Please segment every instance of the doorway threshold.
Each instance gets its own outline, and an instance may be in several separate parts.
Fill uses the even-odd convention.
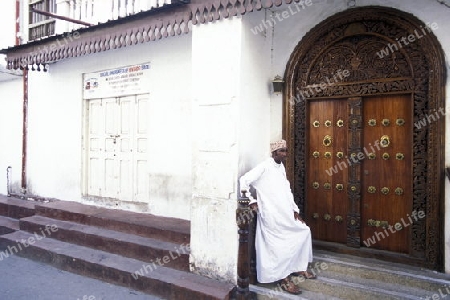
[[[389,251],[384,250],[370,249],[366,247],[355,248],[342,244],[331,242],[313,240],[313,246],[314,250],[324,250],[341,254],[346,254],[359,257],[368,258],[372,258],[377,259],[388,262],[399,263],[419,267],[430,269],[430,265],[429,267],[424,259],[413,257],[407,254],[401,253],[397,253]]]

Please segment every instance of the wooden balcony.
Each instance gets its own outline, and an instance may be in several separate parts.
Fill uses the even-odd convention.
[[[69,17],[78,20],[94,24],[107,22],[109,20],[115,20],[119,18],[135,14],[144,11],[163,6],[167,4],[171,4],[172,0],[105,0],[101,1],[89,0],[69,0]]]
[[[32,24],[29,25],[29,40],[31,41],[35,40],[54,35],[55,33],[55,20],[53,19],[47,19],[49,20],[42,21],[38,23]]]
[[[35,40],[56,34],[73,31],[88,26],[85,24],[90,24],[94,25],[106,22],[156,8],[171,4],[173,0],[73,0],[59,1],[57,4],[56,0],[30,0],[29,7],[29,41]],[[56,19],[58,16],[79,22],[71,22],[66,20]],[[38,12],[50,12],[50,17]]]

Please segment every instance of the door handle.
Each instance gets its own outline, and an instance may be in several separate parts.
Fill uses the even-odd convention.
[[[378,220],[370,219],[367,221],[367,225],[371,227],[377,227],[388,228],[389,226],[389,225],[388,221],[384,221]]]
[[[111,134],[110,137],[114,139],[113,143],[116,144],[116,139],[121,136],[119,134],[115,135]]]
[[[323,139],[323,145],[327,147],[331,146],[332,142],[332,137],[330,135],[326,135]]]
[[[380,146],[384,148],[389,146],[390,142],[389,136],[387,135],[383,135],[380,140]]]

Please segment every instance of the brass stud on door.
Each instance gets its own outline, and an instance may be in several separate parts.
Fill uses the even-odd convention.
[[[376,154],[374,153],[369,153],[368,157],[370,160],[374,160],[376,158]]]
[[[314,189],[318,189],[320,186],[321,185],[317,182],[313,182],[312,185],[312,186]]]
[[[396,125],[401,126],[403,126],[405,124],[405,120],[401,118],[398,118],[396,121]]]
[[[383,153],[382,157],[384,160],[388,160],[390,157],[389,153],[385,152],[386,153]]]
[[[343,184],[336,184],[336,190],[341,191],[343,190]]]
[[[338,214],[335,218],[336,221],[340,223],[343,221],[343,217],[339,215]]]
[[[324,217],[323,217],[325,221],[329,221],[331,219],[331,215],[329,214],[324,214]]]
[[[384,195],[387,195],[389,192],[389,188],[388,187],[384,187],[381,189],[381,193]]]
[[[400,153],[396,153],[396,159],[399,160],[403,160],[404,158],[404,154]]]
[[[329,183],[325,183],[324,186],[325,191],[326,190],[330,190],[331,188],[331,184]]]
[[[326,120],[324,124],[326,127],[330,127],[332,124],[332,122],[330,120]]]
[[[319,218],[319,214],[317,213],[313,213],[313,217],[314,219],[318,219]]]
[[[402,188],[398,187],[395,189],[395,194],[401,196],[399,195],[403,195],[403,191],[404,192]]]
[[[320,122],[316,120],[312,123],[313,127],[315,127],[316,128],[320,126]]]
[[[314,158],[319,158],[320,154],[318,151],[314,151],[312,155]]]
[[[344,156],[343,152],[339,151],[340,152],[337,152],[336,156],[338,157],[336,158],[342,159]]]
[[[368,125],[374,127],[372,126],[376,126],[376,120],[375,119],[371,119],[368,121]]]
[[[324,157],[328,159],[330,159],[332,155],[331,156],[331,152],[325,152]]]
[[[381,122],[383,126],[389,126],[390,124],[390,120],[388,119],[383,119],[382,122]]]
[[[374,194],[376,192],[376,188],[373,186],[369,186],[367,192],[368,190],[368,193]]]
[[[341,119],[340,119],[336,122],[336,126],[339,127],[343,127],[344,123],[345,122]]]

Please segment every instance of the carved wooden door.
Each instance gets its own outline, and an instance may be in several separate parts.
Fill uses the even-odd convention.
[[[345,218],[348,208],[348,199],[346,190],[348,178],[347,165],[347,120],[348,116],[346,99],[310,101],[308,105],[309,115],[307,135],[308,146],[307,157],[307,185],[306,189],[307,201],[307,217],[314,219],[309,222],[314,239],[344,243],[346,239],[346,227]]]
[[[412,210],[412,101],[410,95],[372,97],[363,99],[363,142],[364,158],[361,162],[361,236],[362,246],[405,253],[409,252],[409,238],[411,227],[418,217]]]
[[[442,222],[444,197],[443,186],[445,124],[442,111],[445,107],[445,55],[435,34],[424,35],[420,41],[397,50],[392,49],[392,42],[427,27],[423,22],[410,14],[386,7],[361,7],[344,11],[324,20],[303,36],[291,55],[286,67],[284,95],[284,134],[291,152],[287,160],[287,174],[291,182],[295,199],[313,232],[313,239],[331,241],[355,248],[367,247],[399,252],[403,255],[395,255],[382,251],[374,251],[379,258],[397,257],[400,261],[409,260],[442,271],[444,242]],[[348,115],[343,119],[348,136],[337,137],[338,127],[326,128],[323,122],[332,117],[336,121],[335,105],[345,111],[345,101]],[[325,150],[323,143],[325,135],[331,135],[330,160],[323,157]],[[346,159],[337,160],[336,154],[341,143],[347,143]],[[343,181],[347,202],[341,199],[335,185]],[[372,151],[369,143],[380,142],[382,136],[386,147]],[[348,159],[352,160],[352,154],[365,156],[362,160],[350,165]],[[347,248],[323,243],[322,248],[347,250]],[[335,207],[346,207],[343,223],[339,223],[341,212]],[[337,171],[329,180],[325,171],[332,167]],[[314,118],[320,118],[320,127],[313,127]],[[326,178],[330,181],[330,190],[323,189]],[[317,147],[320,156],[317,160],[312,156]],[[370,160],[365,151],[375,153],[375,157]],[[372,127],[368,123],[372,118],[376,121]],[[397,121],[405,120],[403,125],[397,125]],[[347,175],[344,176],[345,166],[347,162]]]
[[[307,105],[308,127],[307,134],[306,213],[314,239],[331,242],[346,243],[352,239],[347,230],[348,215],[356,208],[361,216],[360,231],[356,235],[361,237],[359,246],[407,253],[409,248],[409,233],[412,220],[418,216],[411,217],[412,200],[412,114],[411,97],[395,95],[363,98],[351,98],[309,101]]]

